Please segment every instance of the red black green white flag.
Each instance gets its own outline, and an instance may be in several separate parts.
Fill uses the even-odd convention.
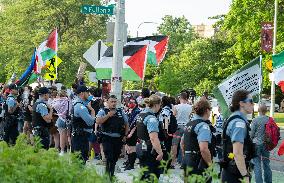
[[[139,38],[129,39],[129,42],[128,40],[127,45],[146,45],[148,46],[147,55],[147,63],[154,65],[159,65],[163,60],[167,51],[168,43],[169,39],[168,36],[160,35],[156,36],[150,36]]]
[[[147,54],[147,45],[125,45],[123,49],[123,60],[122,79],[124,80],[137,81],[142,80],[144,79],[146,64]],[[112,72],[113,52],[113,47],[109,47],[106,51],[103,56],[100,60],[95,66],[97,79],[101,80],[104,79],[111,79]]]

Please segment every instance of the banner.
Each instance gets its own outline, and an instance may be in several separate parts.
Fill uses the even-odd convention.
[[[213,93],[216,99],[217,99],[222,111],[220,112],[226,117],[224,118],[229,117],[230,113],[229,108],[231,104],[232,97],[235,91],[242,89],[250,91],[251,95],[255,96],[259,94],[260,87],[262,77],[260,65],[260,57],[258,57],[250,62],[230,76],[226,79],[213,90]]]
[[[272,52],[273,42],[273,23],[271,22],[262,22],[261,25],[262,29],[261,30],[261,46],[262,50],[268,52],[268,53]]]

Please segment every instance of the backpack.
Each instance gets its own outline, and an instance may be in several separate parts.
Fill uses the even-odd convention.
[[[269,117],[269,119],[267,123],[265,125],[264,143],[266,150],[270,151],[274,149],[277,145],[279,140],[280,140],[280,129],[277,125],[272,117]]]
[[[176,131],[178,126],[177,123],[176,117],[174,116],[172,111],[170,111],[170,120],[168,128],[168,133],[170,134],[174,134]]]

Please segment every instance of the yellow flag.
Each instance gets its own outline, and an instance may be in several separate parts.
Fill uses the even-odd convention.
[[[55,55],[54,57],[46,62],[46,68],[50,71],[52,72],[57,69],[55,68],[58,67],[58,66],[62,61],[60,58]]]
[[[269,71],[272,71],[272,60],[268,60],[266,63],[266,66]]]
[[[56,77],[56,73],[45,73],[44,78],[46,80],[56,80],[57,78]]]

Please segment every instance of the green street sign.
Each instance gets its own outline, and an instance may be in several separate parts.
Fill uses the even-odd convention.
[[[104,14],[113,15],[114,13],[114,7],[112,6],[103,6],[87,5],[83,5],[81,8],[81,13],[86,14]]]

